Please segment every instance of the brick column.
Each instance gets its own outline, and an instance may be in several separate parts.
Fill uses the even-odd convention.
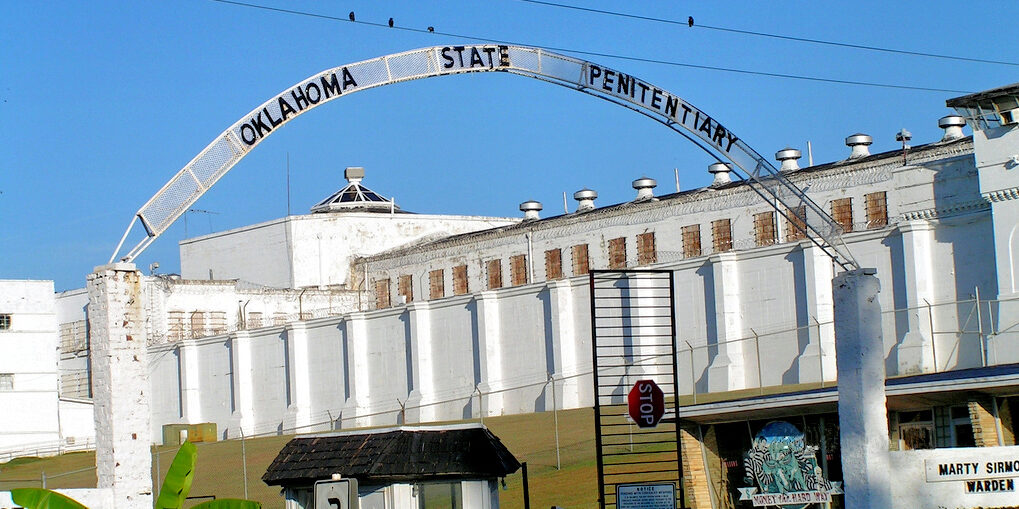
[[[680,427],[682,455],[682,464],[685,481],[685,494],[687,505],[690,509],[712,509],[710,490],[710,481],[703,457],[697,425],[686,425]]]
[[[97,486],[112,491],[114,509],[151,507],[153,502],[151,468],[151,427],[149,410],[147,344],[144,328],[144,310],[141,295],[141,275],[131,263],[116,263],[98,267],[89,275],[87,284],[89,297],[88,313],[91,335],[91,359],[93,372],[96,445]]]

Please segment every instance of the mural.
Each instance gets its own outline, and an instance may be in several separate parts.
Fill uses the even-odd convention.
[[[803,433],[790,423],[782,421],[774,421],[769,423],[756,435],[750,448],[743,457],[747,483],[752,487],[739,488],[741,501],[751,501],[754,506],[779,506],[789,509],[803,509],[814,503],[829,503],[833,495],[842,494],[841,482],[832,482],[825,479],[816,458],[818,447],[805,444]]]

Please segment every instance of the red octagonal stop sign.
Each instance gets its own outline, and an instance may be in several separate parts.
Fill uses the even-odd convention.
[[[628,394],[628,413],[640,428],[648,428],[657,426],[664,413],[665,402],[663,392],[653,380],[638,380]]]

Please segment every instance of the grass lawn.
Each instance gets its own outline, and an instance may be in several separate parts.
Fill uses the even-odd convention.
[[[565,508],[597,508],[597,472],[594,435],[593,410],[588,408],[558,411],[561,470],[556,468],[555,427],[552,412],[485,418],[484,423],[520,461],[528,464],[531,506],[535,509],[546,509],[554,505]],[[69,454],[46,458],[19,458],[0,466],[0,492],[19,487],[40,487],[45,476],[47,488],[72,488],[95,487],[94,452]],[[195,479],[191,491],[193,497],[214,495],[218,498],[244,498],[244,466],[240,440],[198,444],[198,459]],[[293,435],[247,439],[243,444],[246,457],[247,498],[261,502],[266,509],[283,508],[283,500],[278,488],[265,485],[260,478],[282,447]],[[501,507],[508,509],[523,509],[522,476],[519,472],[506,478],[507,490],[500,490]],[[172,445],[153,449],[153,469],[159,466],[161,480],[178,448]],[[192,505],[203,501],[195,498]]]

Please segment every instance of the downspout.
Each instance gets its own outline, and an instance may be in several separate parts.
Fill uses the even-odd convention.
[[[533,249],[532,233],[530,232],[525,233],[525,237],[527,241],[527,254],[528,268],[529,276],[528,283],[532,283],[535,281],[534,276]]]

